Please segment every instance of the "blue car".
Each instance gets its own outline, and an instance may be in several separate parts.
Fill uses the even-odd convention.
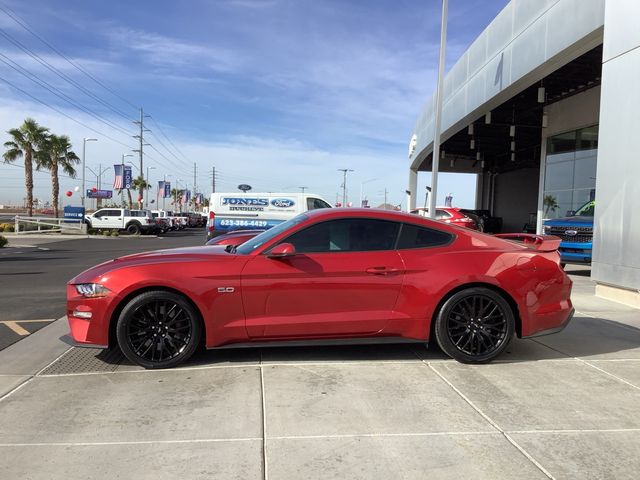
[[[557,236],[562,239],[559,250],[562,264],[577,264],[590,265],[592,257],[592,245],[595,202],[591,201],[585,204],[575,212],[567,212],[572,214],[563,218],[544,220],[544,234]]]

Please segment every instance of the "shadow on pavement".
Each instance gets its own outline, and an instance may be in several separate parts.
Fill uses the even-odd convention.
[[[410,362],[451,360],[434,344],[427,347],[415,342],[414,344],[398,344],[290,347],[220,349],[198,351],[182,368],[242,365],[304,363],[395,362]],[[616,358],[640,358],[640,329],[604,318],[586,317],[576,317],[563,332],[553,335],[531,339],[513,339],[505,351],[492,363],[516,363],[542,360],[565,359],[573,357]],[[112,367],[105,370],[131,371],[142,369],[127,360],[118,349],[106,350],[76,348],[72,355],[66,355],[57,361],[78,364],[79,372],[88,367],[101,372],[106,368],[97,368],[101,362]]]

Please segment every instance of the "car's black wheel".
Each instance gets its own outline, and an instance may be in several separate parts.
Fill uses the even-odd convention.
[[[123,309],[118,319],[116,330],[118,344],[126,357],[133,362],[148,369],[173,367],[187,360],[196,350],[202,337],[202,328],[198,312],[185,298],[175,293],[164,291],[149,291],[136,296]]]
[[[131,234],[132,235],[136,235],[141,233],[141,229],[139,224],[135,222],[128,224],[126,228],[127,233]]]
[[[435,327],[435,334],[438,345],[446,354],[463,363],[482,363],[490,361],[502,353],[514,335],[515,327],[515,318],[513,310],[507,301],[498,293],[490,289],[481,287],[474,287],[457,292],[445,301],[437,315]]]

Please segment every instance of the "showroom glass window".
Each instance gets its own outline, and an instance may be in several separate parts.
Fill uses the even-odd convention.
[[[565,216],[569,211],[575,211],[588,201],[595,200],[595,189],[596,167],[598,140],[598,125],[574,131],[565,133],[548,138],[545,177],[543,208],[544,208],[544,218],[557,218]]]
[[[297,253],[316,253],[370,251],[390,250],[394,248],[400,225],[399,223],[389,221],[363,218],[349,218],[322,222],[309,227],[288,237],[284,242],[293,244]]]

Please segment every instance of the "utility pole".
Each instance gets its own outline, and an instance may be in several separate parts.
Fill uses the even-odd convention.
[[[346,180],[347,174],[348,172],[352,172],[355,170],[349,169],[338,169],[338,171],[342,171],[343,173],[343,182],[342,186],[343,192],[343,207],[346,207],[347,201],[347,195]]]
[[[303,193],[304,194],[306,189],[308,188],[304,186],[299,186],[301,187],[297,187],[301,189],[301,193]]]
[[[215,167],[216,166],[212,167],[212,193],[215,193],[216,191],[216,174]]]
[[[132,137],[139,139],[139,149],[133,150],[134,152],[139,153],[140,175],[144,181],[143,158],[143,146],[151,145],[144,142],[144,132],[150,132],[150,130],[144,128],[144,118],[151,117],[148,115],[144,115],[142,106],[140,109],[140,121],[135,121],[132,123],[139,125],[140,129],[140,134]],[[139,190],[139,195],[144,198],[146,197],[143,186],[141,186]]]
[[[388,191],[386,187],[385,186],[384,193],[384,208],[386,211],[387,207],[387,197]]]
[[[192,198],[194,202],[194,212],[195,210],[195,198],[197,194],[196,192],[197,190],[196,184],[197,178],[197,165],[194,161],[194,177],[193,190],[193,194]]]

